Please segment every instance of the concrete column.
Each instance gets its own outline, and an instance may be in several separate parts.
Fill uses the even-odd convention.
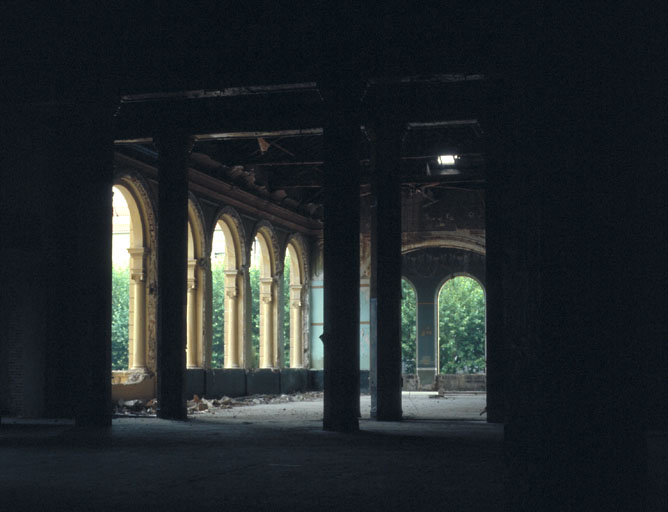
[[[375,386],[371,391],[372,406],[371,415],[380,421],[397,421],[402,419],[401,392],[402,385],[401,378],[401,206],[400,151],[404,126],[398,119],[388,116],[386,112],[379,111],[377,119],[371,127],[372,141],[372,187],[376,204],[371,213],[371,273],[370,286],[372,314],[371,318],[372,338],[375,351],[371,369]]]
[[[225,286],[225,337],[224,341],[225,345],[225,368],[238,368],[240,365],[239,357],[240,353],[239,348],[238,323],[238,295],[236,282],[238,273],[235,269],[234,271],[226,271]]]
[[[302,299],[303,285],[290,285],[290,368],[299,368],[303,367],[302,315]]]
[[[158,290],[157,348],[158,417],[168,419],[186,419],[185,387],[186,309],[187,253],[187,227],[188,181],[187,166],[188,156],[192,146],[190,138],[176,131],[165,131],[154,139],[159,151],[158,165],[159,169],[158,180],[159,189],[158,202]]]
[[[197,260],[188,260],[187,300],[187,368],[199,368],[198,355],[198,341],[197,302],[197,280],[196,278]]]
[[[273,278],[260,278],[260,317],[261,321],[260,330],[260,368],[272,368],[276,366],[274,359],[274,344],[272,316],[273,296]]]
[[[359,274],[360,270],[359,245],[360,202],[359,195],[360,180],[359,157],[360,121],[359,117],[361,85],[348,77],[330,77],[329,81],[320,83],[319,88],[325,100],[325,114],[323,147],[325,156],[323,181],[324,209],[324,249],[323,254],[324,306],[324,331],[321,337],[324,344],[324,429],[338,431],[358,431],[359,387]]]

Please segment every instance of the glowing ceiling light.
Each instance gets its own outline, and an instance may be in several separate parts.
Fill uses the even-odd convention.
[[[457,157],[456,155],[446,154],[447,155],[442,155],[438,156],[437,161],[438,159],[438,164],[443,166],[448,165],[454,165]]]

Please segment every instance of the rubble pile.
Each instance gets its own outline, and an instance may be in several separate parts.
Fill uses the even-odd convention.
[[[304,401],[308,401],[322,398],[323,392],[306,392],[302,393],[275,395],[255,395],[233,398],[225,396],[215,399],[210,399],[194,395],[192,399],[187,401],[187,411],[189,415],[199,414],[236,407]],[[156,399],[145,401],[137,399],[129,400],[120,399],[115,405],[114,415],[118,416],[133,417],[155,417],[158,403]]]

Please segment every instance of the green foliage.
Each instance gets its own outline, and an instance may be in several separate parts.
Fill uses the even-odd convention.
[[[260,289],[259,283],[260,277],[260,269],[256,267],[251,267],[249,270],[251,293],[251,346],[252,350],[251,357],[251,367],[256,368],[259,366],[259,337],[260,299],[259,301]]]
[[[405,373],[415,373],[416,369],[416,326],[417,322],[416,315],[416,299],[415,292],[412,287],[406,280],[402,279],[402,298],[401,321],[401,333],[402,361]]]
[[[290,360],[290,257],[289,252],[286,251],[286,256],[284,262],[283,285],[283,353],[283,359],[284,367],[289,368]]]
[[[224,364],[224,329],[225,283],[225,269],[224,262],[218,258],[212,265],[212,357],[211,362],[213,368],[222,368]]]
[[[485,302],[484,293],[480,285],[473,279],[466,277],[456,277],[446,282],[439,294],[439,344],[441,373],[485,373]]]
[[[112,344],[111,356],[112,370],[128,370],[129,328],[129,296],[130,272],[128,267],[112,267],[112,324],[111,328]]]

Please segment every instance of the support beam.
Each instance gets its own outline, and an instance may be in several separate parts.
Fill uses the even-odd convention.
[[[371,316],[375,354],[371,370],[375,375],[375,386],[372,390],[372,417],[382,421],[397,421],[402,419],[401,391],[402,385],[401,378],[401,198],[400,157],[401,139],[404,127],[399,121],[381,113],[370,130],[372,134],[372,161],[373,165],[372,188],[376,205],[371,214],[371,308],[376,310]]]
[[[191,139],[182,133],[174,132],[163,132],[155,140],[159,150],[158,245],[158,289],[159,293],[157,326],[158,414],[159,418],[186,420],[185,386],[186,310],[187,252],[187,223],[188,189],[187,158],[192,147]]]
[[[358,431],[359,387],[359,226],[360,219],[359,190],[359,93],[358,84],[338,80],[322,84],[321,88],[326,104],[326,110],[323,145],[325,157],[324,188],[324,249],[323,260],[324,282],[324,332],[322,336],[324,344],[324,429],[336,431]]]

